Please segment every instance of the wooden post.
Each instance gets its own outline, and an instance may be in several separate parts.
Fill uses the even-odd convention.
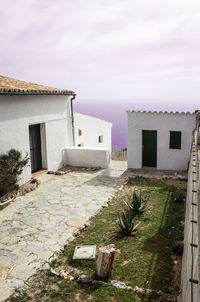
[[[200,146],[200,130],[199,132],[200,128],[199,130],[200,126],[200,111],[198,111],[196,115],[197,117],[197,145]]]
[[[113,265],[114,256],[115,252],[115,248],[114,244],[110,244],[110,245],[99,248],[99,253],[97,265],[97,274],[99,277],[104,278],[110,276],[112,271]]]

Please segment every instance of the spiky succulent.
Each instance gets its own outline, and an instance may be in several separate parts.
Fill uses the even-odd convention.
[[[129,214],[126,215],[124,212],[120,215],[119,213],[118,215],[119,221],[119,225],[121,232],[125,234],[126,235],[132,235],[136,233],[138,225],[139,225],[139,223],[135,225],[133,221],[133,217]]]
[[[124,200],[125,205],[129,208],[133,216],[138,215],[144,214],[143,213],[145,209],[146,203],[147,201],[142,198],[141,190],[139,195],[134,191],[133,193],[131,202],[129,203]]]

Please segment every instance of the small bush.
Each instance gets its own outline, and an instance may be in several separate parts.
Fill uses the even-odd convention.
[[[146,203],[147,201],[142,198],[141,190],[139,195],[134,191],[133,193],[131,202],[129,203],[125,201],[124,202],[127,207],[128,207],[131,212],[132,215],[134,216],[143,214],[145,210]]]
[[[132,235],[136,233],[137,232],[137,228],[139,224],[139,222],[136,226],[133,221],[133,216],[129,214],[122,213],[121,215],[119,214],[118,213],[119,222],[119,226],[122,233],[126,235]]]
[[[183,243],[177,243],[173,246],[172,250],[175,255],[182,256],[183,252]]]
[[[5,154],[0,155],[0,197],[4,196],[5,194],[18,188],[18,183],[17,185],[18,180],[18,176],[22,173],[24,167],[27,165],[28,161],[28,157],[27,155],[22,159],[21,153],[14,149],[12,149]]]
[[[180,190],[176,190],[173,194],[174,203],[175,202],[180,203],[183,203],[185,199],[185,192]]]

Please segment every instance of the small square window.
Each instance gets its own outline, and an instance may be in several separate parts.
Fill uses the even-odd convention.
[[[170,131],[170,144],[169,148],[172,149],[181,149],[181,132],[179,131]]]
[[[100,136],[99,137],[99,143],[103,143],[103,135],[102,135]]]
[[[81,136],[82,134],[82,130],[80,129],[78,129],[78,136]]]

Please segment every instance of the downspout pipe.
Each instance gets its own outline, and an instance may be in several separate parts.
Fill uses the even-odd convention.
[[[75,146],[75,135],[74,122],[74,118],[73,103],[74,98],[75,100],[76,94],[73,94],[71,100],[71,113],[72,127],[72,132],[73,146]]]

